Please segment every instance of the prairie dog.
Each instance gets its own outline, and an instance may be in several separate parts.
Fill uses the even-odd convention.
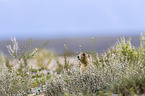
[[[80,62],[81,66],[80,67],[80,72],[84,74],[86,71],[86,67],[90,65],[93,66],[92,61],[92,59],[90,55],[86,53],[80,53],[77,57]]]

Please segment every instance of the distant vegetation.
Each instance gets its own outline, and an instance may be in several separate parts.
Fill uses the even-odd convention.
[[[19,49],[19,44],[16,40],[16,38],[11,39],[13,45],[7,45],[8,50],[13,59],[8,58],[3,54],[1,52],[0,59],[0,96],[7,96],[20,95],[24,96],[36,95],[40,94],[46,96],[104,96],[110,96],[113,94],[117,94],[121,96],[123,95],[128,96],[141,95],[145,94],[145,34],[141,33],[140,40],[140,46],[137,48],[131,44],[130,37],[127,41],[124,36],[117,40],[113,47],[109,46],[108,50],[103,52],[103,54],[96,53],[94,50],[94,38],[92,38],[92,50],[89,51],[88,54],[92,55],[93,62],[94,68],[87,68],[87,72],[84,75],[80,73],[79,69],[80,65],[76,57],[70,49],[64,44],[65,51],[63,56],[56,56],[53,52],[43,48],[39,48],[31,49],[31,47],[28,49],[25,45],[24,49]],[[77,51],[81,51],[82,46],[77,45],[81,49]],[[31,41],[30,44],[31,46]]]

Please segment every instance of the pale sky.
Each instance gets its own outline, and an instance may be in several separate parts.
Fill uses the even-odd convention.
[[[145,31],[145,0],[0,0],[0,39],[10,39],[11,37],[15,37],[21,39],[21,38],[25,39],[30,38],[64,38],[84,36],[89,36],[91,37],[96,36],[115,35],[122,34],[120,35],[133,34],[137,34]]]

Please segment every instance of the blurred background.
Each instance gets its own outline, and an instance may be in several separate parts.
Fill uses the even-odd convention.
[[[140,32],[145,32],[145,1],[143,0],[0,0],[0,50],[7,54],[6,45],[12,44],[10,41],[12,37],[16,37],[19,42],[20,47],[29,44],[29,38],[33,39],[32,40],[32,47],[38,47],[42,45],[49,39],[49,44],[45,47],[53,51],[58,54],[62,54],[64,51],[64,44],[75,53],[79,53],[79,46],[81,45],[83,51],[87,51],[91,50],[92,46],[92,36],[94,39],[94,50],[97,52],[101,52],[109,47],[108,44],[109,42],[111,46],[116,42],[117,38],[124,36],[127,38],[131,36],[133,45],[138,46],[139,44],[139,40]]]

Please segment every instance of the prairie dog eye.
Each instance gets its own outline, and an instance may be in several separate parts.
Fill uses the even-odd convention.
[[[85,56],[85,53],[83,53],[83,56]]]

